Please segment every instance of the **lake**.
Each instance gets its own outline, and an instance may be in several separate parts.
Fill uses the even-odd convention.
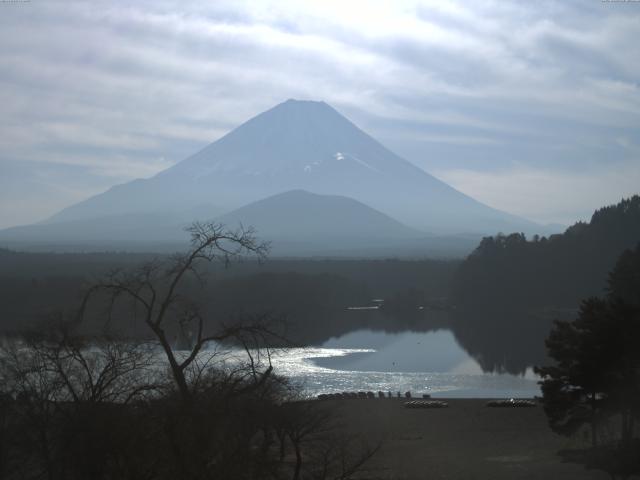
[[[447,329],[424,331],[413,331],[407,330],[388,332],[382,330],[360,329],[323,341],[320,345],[302,348],[283,348],[273,351],[271,358],[275,373],[285,376],[294,384],[299,386],[304,396],[314,397],[321,393],[334,393],[346,391],[380,391],[393,393],[411,391],[415,398],[427,393],[434,397],[465,398],[529,398],[541,394],[536,377],[531,368],[523,369],[521,375],[502,372],[493,373],[484,371],[481,365],[483,359],[472,356],[458,342],[453,332]],[[247,361],[246,352],[234,348],[230,349],[212,343],[200,354],[205,361],[215,352],[221,365],[229,361],[231,365]],[[159,366],[166,368],[166,356],[158,349]],[[499,357],[507,364],[509,350],[503,350]],[[176,351],[178,355],[187,356],[190,351]],[[492,358],[498,356],[493,351]]]
[[[522,375],[483,372],[480,364],[459,345],[451,331],[441,330],[426,332],[407,331],[391,333],[362,329],[331,339],[316,347],[286,349],[277,353],[273,361],[275,371],[289,378],[301,387],[305,395],[314,396],[320,393],[332,393],[346,391],[402,392],[411,391],[414,397],[426,393],[434,397],[467,398],[471,397],[490,398],[532,397],[541,393],[535,376],[530,368]]]

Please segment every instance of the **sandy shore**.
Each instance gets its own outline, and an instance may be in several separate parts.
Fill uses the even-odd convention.
[[[375,468],[375,478],[399,480],[428,479],[458,479],[462,480],[483,479],[606,479],[610,477],[602,472],[585,470],[581,465],[563,463],[557,452],[562,449],[577,447],[577,442],[554,434],[549,428],[542,408],[486,408],[487,400],[473,399],[448,399],[449,407],[442,409],[408,409],[403,407],[404,399],[372,399],[368,400],[330,400],[325,402],[336,405],[349,432],[362,434],[373,443],[381,441],[383,446],[368,466]]]

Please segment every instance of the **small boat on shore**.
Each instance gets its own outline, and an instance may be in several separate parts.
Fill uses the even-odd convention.
[[[532,400],[520,399],[515,399],[511,398],[511,399],[498,400],[494,400],[487,402],[486,407],[502,408],[500,407],[509,408],[521,408],[536,407],[536,402]]]
[[[448,408],[448,403],[443,401],[435,400],[415,400],[413,401],[405,402],[404,405],[405,408],[419,409],[436,408]]]

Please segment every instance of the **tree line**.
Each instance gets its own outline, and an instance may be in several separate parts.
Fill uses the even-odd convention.
[[[598,209],[588,223],[579,222],[570,227],[562,234],[527,239],[523,233],[502,234],[484,238],[479,245],[460,266],[453,279],[452,290],[454,303],[463,307],[489,309],[496,308],[527,309],[554,306],[576,308],[582,299],[603,293],[607,274],[623,250],[634,247],[640,239],[640,196],[636,195],[617,204]]]
[[[350,328],[363,324],[363,318],[345,315],[345,307],[369,304],[373,298],[386,298],[394,314],[375,321],[381,327],[396,328],[400,323],[395,312],[407,306],[415,310],[428,299],[448,297],[451,279],[459,262],[436,260],[383,260],[269,259],[263,263],[241,261],[228,268],[221,263],[203,265],[203,272],[208,280],[206,289],[201,289],[194,279],[185,279],[183,290],[200,302],[213,319],[238,317],[244,314],[268,311],[288,318],[292,339],[300,343],[322,343],[326,338],[342,334]],[[80,302],[79,292],[112,271],[130,269],[141,263],[171,258],[165,255],[114,253],[78,253],[72,254],[15,252],[0,249],[0,331],[8,332],[22,329],[53,311],[70,311]],[[316,328],[324,323],[324,329]]]

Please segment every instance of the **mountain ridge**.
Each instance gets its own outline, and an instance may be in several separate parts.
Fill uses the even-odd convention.
[[[140,179],[113,187],[108,191],[63,210],[49,219],[47,223],[68,219],[127,212],[141,213],[175,208],[185,210],[192,204],[213,203],[224,211],[230,211],[262,198],[293,189],[302,189],[322,194],[349,196],[409,226],[433,233],[490,233],[519,230],[533,231],[541,227],[532,222],[481,204],[393,153],[324,102],[294,100],[290,99],[250,119],[193,155],[148,179]]]
[[[11,228],[0,232],[0,241],[41,243],[44,238],[52,245],[66,244],[106,246],[110,240],[125,245],[128,240],[137,244],[175,244],[182,235],[182,228],[195,220],[224,218],[257,208],[254,204],[278,206],[268,210],[268,216],[249,215],[265,232],[288,232],[279,236],[282,244],[301,244],[316,236],[326,236],[325,230],[337,230],[333,245],[324,245],[330,250],[340,249],[340,235],[354,239],[353,225],[371,234],[362,236],[364,241],[385,231],[399,233],[387,237],[386,254],[425,251],[417,242],[416,232],[436,240],[462,234],[469,238],[502,232],[546,233],[543,227],[527,220],[491,208],[454,189],[391,151],[324,102],[295,100],[291,99],[255,116],[191,156],[148,179],[138,179],[111,188],[107,191],[64,209],[44,222],[29,226]],[[282,193],[302,191],[322,197],[304,196],[303,200],[313,209],[316,201],[322,203],[321,213],[315,216],[295,208],[302,200],[291,193],[279,198]],[[369,228],[360,216],[381,228]],[[270,229],[267,217],[278,227]],[[314,251],[323,254],[322,244]],[[351,250],[359,250],[353,241]],[[330,217],[335,217],[334,223],[327,222]]]

